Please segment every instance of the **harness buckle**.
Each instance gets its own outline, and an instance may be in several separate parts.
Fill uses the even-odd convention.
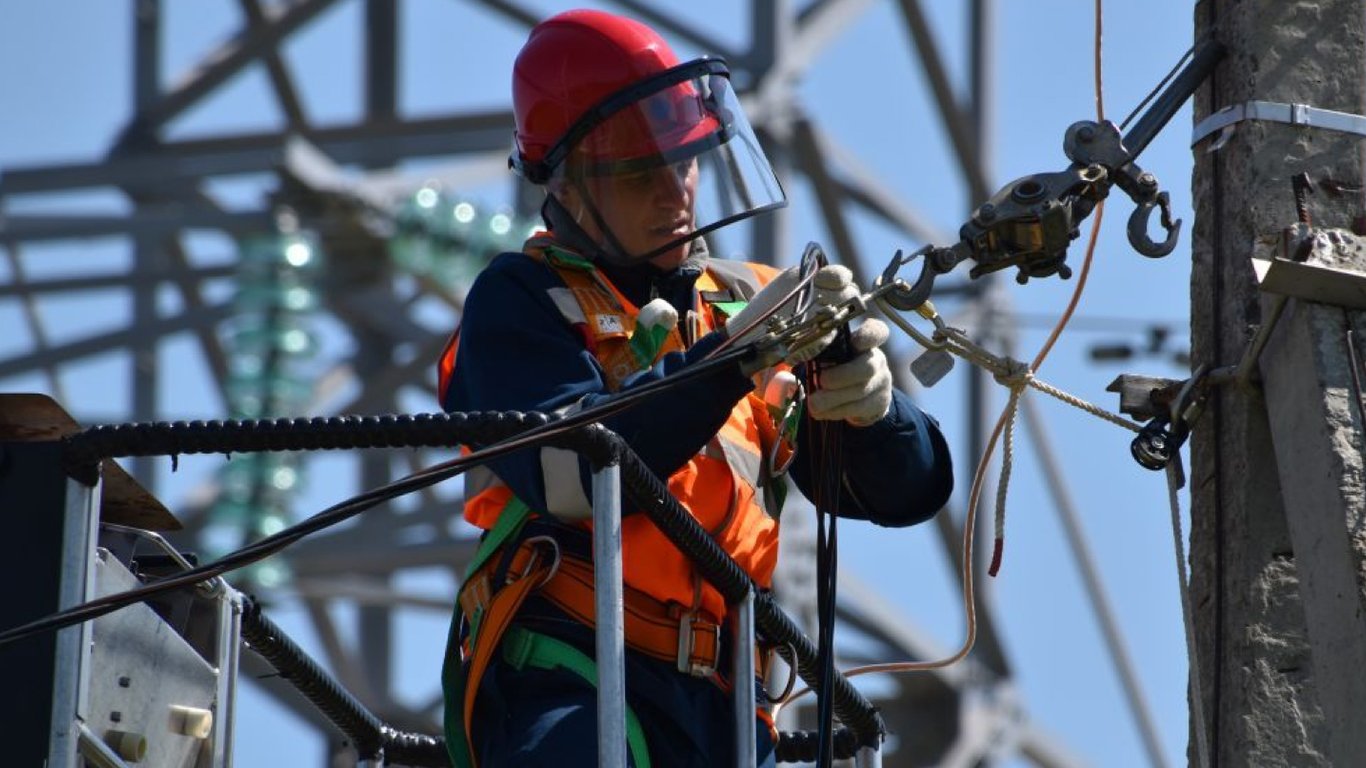
[[[705,678],[712,676],[715,672],[715,667],[704,662],[694,660],[693,654],[697,649],[697,633],[709,631],[713,638],[717,658],[719,659],[721,646],[720,625],[700,620],[695,610],[680,614],[678,629],[678,652],[676,661],[678,671],[694,677]]]
[[[526,538],[521,544],[528,547],[532,550],[520,573],[515,574],[515,579],[511,573],[507,581],[510,582],[527,578],[540,562],[540,553],[542,549],[534,546],[538,544],[546,544],[553,553],[553,559],[549,568],[536,588],[543,586],[554,577],[561,563],[561,552],[559,544],[553,537],[546,535],[541,535]]]

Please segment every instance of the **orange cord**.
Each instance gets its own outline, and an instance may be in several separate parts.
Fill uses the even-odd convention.
[[[894,662],[859,666],[843,672],[846,678],[865,674],[927,671],[949,666],[965,658],[975,645],[977,626],[972,561],[976,513],[987,468],[1012,410],[1008,405],[998,418],[975,472],[964,522],[962,563],[960,573],[963,586],[962,592],[967,623],[967,632],[962,646],[952,655],[938,660],[922,662]],[[1086,252],[1075,289],[1064,312],[1030,365],[1030,372],[1038,371],[1072,317],[1084,291],[1093,261],[1104,210],[1103,199],[1095,207]],[[1094,67],[1095,100],[1098,120],[1104,121],[1102,68],[1102,0],[1095,0]],[[810,692],[809,688],[798,691],[777,704],[772,712],[775,719],[784,706]],[[999,554],[1003,541],[997,538],[993,566],[999,566]]]

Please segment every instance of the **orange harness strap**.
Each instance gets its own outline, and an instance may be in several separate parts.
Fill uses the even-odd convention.
[[[478,616],[480,641],[475,644],[465,684],[463,708],[465,734],[471,734],[473,706],[482,676],[500,646],[500,640],[523,602],[537,586],[552,573],[554,562],[546,563],[537,555],[529,554],[523,565],[527,570],[515,581],[496,591],[484,605],[482,613],[465,613],[472,617]],[[479,764],[473,752],[473,740],[469,738],[472,765]]]
[[[707,613],[688,611],[659,601],[639,590],[624,584],[624,630],[626,646],[653,658],[675,663],[680,672],[702,677],[710,676],[715,670],[720,650],[720,625]],[[595,626],[594,570],[591,563],[562,553],[547,575],[544,569],[536,570],[541,551],[536,545],[544,542],[529,538],[513,555],[508,566],[510,584],[500,590],[489,589],[493,565],[486,566],[470,576],[460,596],[462,608],[466,614],[490,617],[504,594],[513,590],[525,590],[528,580],[545,597],[567,614],[589,627]],[[502,631],[493,624],[480,627],[480,650],[475,652],[477,656],[496,643]],[[519,577],[530,568],[535,572]],[[517,599],[517,606],[524,600],[523,596]]]

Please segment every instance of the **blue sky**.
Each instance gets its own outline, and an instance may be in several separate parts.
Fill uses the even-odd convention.
[[[1083,758],[1109,767],[1147,764],[1025,433],[1017,434],[1003,573],[988,585],[1027,714]],[[1128,433],[1035,393],[1125,635],[1171,764],[1184,763],[1186,735],[1185,657],[1164,480],[1131,461]],[[7,3],[0,7],[0,173],[9,168],[94,160],[107,148],[131,111],[129,2],[75,0],[65,3]],[[868,2],[861,14],[824,49],[797,86],[805,111],[840,145],[943,232],[955,232],[969,204],[894,2]],[[1118,405],[1104,387],[1122,371],[1177,377],[1181,371],[1165,359],[1093,364],[1086,351],[1097,342],[1142,343],[1147,324],[1170,324],[1178,348],[1187,346],[1191,162],[1188,105],[1139,161],[1161,180],[1187,224],[1176,252],[1164,260],[1147,260],[1129,249],[1123,228],[1132,205],[1119,194],[1111,199],[1077,330],[1065,334],[1040,374],[1043,379],[1109,409]],[[996,28],[994,127],[989,151],[994,185],[1024,174],[1063,169],[1062,136],[1070,122],[1095,116],[1092,76],[1092,3],[1079,0],[1000,0]],[[404,3],[401,110],[416,115],[503,105],[511,62],[524,32],[486,11],[447,0],[409,0]],[[890,532],[850,524],[841,528],[842,561],[948,649],[957,645],[964,620],[946,560],[929,528]],[[1167,71],[1192,40],[1191,1],[1105,3],[1104,74],[1107,117],[1119,120]],[[295,38],[286,50],[310,116],[318,125],[350,120],[361,111],[358,46],[361,4],[343,1]],[[256,130],[279,123],[261,68],[254,68],[171,126],[171,137]],[[165,3],[168,37],[163,50],[163,81],[172,83],[238,24],[237,2]],[[317,743],[248,692],[240,703],[238,753],[240,765],[319,764]],[[61,380],[68,410],[95,418],[126,400],[126,363],[109,356],[71,367]],[[1007,277],[998,288],[1019,314],[1020,358],[1031,358],[1075,284],[1050,279],[1019,287]],[[434,690],[445,618],[419,615],[407,622],[396,684],[419,698]],[[110,240],[35,248],[24,257],[30,277],[112,270],[129,262],[126,249]],[[127,319],[130,309],[117,296],[46,300],[40,309],[55,338],[76,338]],[[975,458],[963,455],[965,364],[919,399],[940,420],[957,449],[962,508]],[[926,0],[943,54],[957,83],[966,83],[966,3]],[[167,418],[219,418],[221,405],[203,395],[203,371],[190,361],[167,378]],[[311,513],[357,489],[336,460],[311,464],[309,489],[295,509]],[[689,3],[697,24],[728,44],[746,41],[748,23],[741,8],[716,0]],[[867,268],[879,270],[896,249],[919,246],[867,216],[851,216]],[[79,196],[1,201],[9,213],[69,210],[122,210],[118,196],[97,191]],[[804,184],[791,184],[791,261],[807,239],[829,243]],[[172,507],[216,468],[211,462],[189,462],[157,491]],[[17,307],[0,303],[1,358],[17,355],[30,343]],[[49,390],[45,378],[34,376],[0,380],[2,391]],[[216,189],[228,199],[247,199],[258,188],[249,181]],[[192,343],[168,340],[163,354],[189,356]],[[204,235],[204,248],[229,253],[232,243]],[[1112,318],[1129,319],[1104,332],[1086,330]],[[279,618],[288,626],[302,614],[285,607]],[[995,412],[1005,403],[1000,389],[992,394]],[[431,410],[434,403],[411,402],[412,410]],[[0,264],[0,279],[13,279],[7,264]],[[527,3],[548,13],[556,3]]]

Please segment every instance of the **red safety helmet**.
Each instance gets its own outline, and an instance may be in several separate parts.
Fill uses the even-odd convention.
[[[632,19],[596,10],[573,10],[555,15],[535,26],[515,62],[512,83],[516,146],[509,165],[530,182],[543,185],[572,168],[575,176],[611,176],[684,161],[695,162],[715,183],[714,201],[699,201],[702,211],[689,235],[645,254],[619,254],[630,260],[645,259],[733,221],[786,204],[785,197],[729,83],[729,71],[721,59],[705,58],[682,63],[658,32]],[[601,223],[601,216],[590,198],[590,213]]]
[[[668,45],[653,29],[632,19],[594,10],[571,10],[552,17],[535,26],[515,62],[512,87],[517,149],[511,165],[531,181],[542,184],[572,147],[566,146],[598,126],[608,135],[596,142],[596,154],[608,152],[610,142],[620,158],[650,154],[658,145],[681,145],[716,130],[717,120],[703,111],[694,88],[686,80],[652,95],[649,112],[625,109],[632,101],[630,91],[677,67],[680,61]],[[612,96],[620,96],[616,120],[602,110]]]

